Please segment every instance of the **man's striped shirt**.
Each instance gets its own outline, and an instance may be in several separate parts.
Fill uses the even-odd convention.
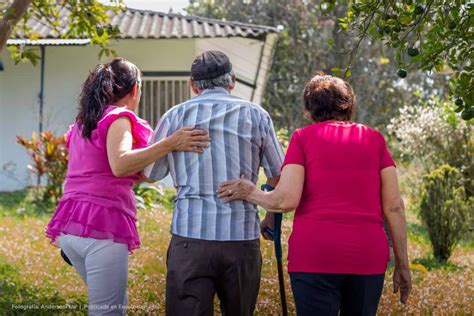
[[[151,179],[160,180],[170,173],[177,191],[171,229],[172,234],[190,238],[225,241],[230,240],[251,240],[259,238],[259,220],[256,206],[248,202],[236,201],[226,204],[215,194],[221,181],[241,178],[241,174],[255,183],[258,179],[259,168],[263,167],[267,178],[279,176],[283,158],[283,153],[274,130],[272,121],[268,113],[260,106],[231,95],[224,88],[206,89],[200,95],[172,108],[161,118],[155,131],[153,143],[184,127],[193,127],[208,131],[211,138],[210,146],[201,154],[185,152],[173,152],[146,168],[145,175]]]

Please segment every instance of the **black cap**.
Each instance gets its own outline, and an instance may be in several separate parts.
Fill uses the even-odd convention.
[[[196,81],[216,78],[230,72],[232,69],[232,65],[230,62],[228,57],[223,53],[219,51],[206,51],[198,56],[194,61],[191,67],[191,76],[192,80]]]

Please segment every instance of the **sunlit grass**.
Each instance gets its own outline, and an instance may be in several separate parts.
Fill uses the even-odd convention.
[[[50,218],[43,216],[17,216],[14,210],[14,203],[0,202],[2,215],[0,221],[0,314],[14,314],[23,315],[25,311],[12,309],[12,304],[51,304],[62,305],[67,304],[83,307],[87,300],[86,288],[74,269],[62,261],[58,249],[50,245],[44,235],[44,228]],[[457,247],[450,262],[456,269],[424,266],[430,263],[422,258],[429,258],[430,248],[424,229],[414,215],[408,214],[410,234],[409,252],[412,265],[414,284],[413,292],[408,305],[404,306],[399,303],[397,295],[392,294],[391,270],[387,272],[385,286],[378,314],[470,314],[474,309],[474,284],[473,280],[474,254],[471,247]],[[129,278],[130,314],[142,314],[147,311],[155,315],[164,314],[166,263],[166,252],[170,236],[169,229],[171,211],[161,208],[151,210],[139,210],[139,227],[143,247],[130,256]],[[263,267],[261,285],[256,315],[277,315],[280,311],[277,276],[272,244],[262,240]],[[286,215],[283,227],[283,242],[285,246],[291,227],[291,216]],[[289,280],[286,274],[287,295],[289,302],[290,314],[294,314],[294,303],[291,297]],[[30,310],[29,315],[50,315],[52,310]],[[84,314],[84,310],[75,310],[75,314]]]
[[[26,191],[15,191],[11,192],[0,192],[0,216],[11,215],[17,215],[18,208],[22,201],[25,199],[26,195]]]

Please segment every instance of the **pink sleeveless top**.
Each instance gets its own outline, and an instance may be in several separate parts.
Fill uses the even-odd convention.
[[[288,242],[288,272],[344,274],[380,274],[385,273],[389,259],[389,247],[384,225],[381,196],[381,185],[380,170],[396,165],[389,152],[383,135],[379,132],[361,124],[349,122],[326,121],[312,124],[294,132],[286,154],[284,165],[295,164],[303,166],[305,170],[304,190],[294,216],[292,232]]]
[[[140,246],[139,236],[136,227],[136,210],[135,197],[132,190],[135,181],[139,179],[139,173],[126,177],[115,177],[109,164],[106,147],[106,140],[108,128],[117,118],[125,116],[130,119],[132,126],[132,133],[134,141],[133,149],[146,147],[153,133],[147,122],[139,118],[132,112],[122,107],[108,106],[105,111],[102,119],[98,122],[97,127],[92,133],[90,141],[82,137],[80,129],[76,123],[71,126],[67,134],[67,146],[69,153],[68,171],[66,176],[64,193],[51,220],[46,229],[46,235],[50,238],[52,243],[56,245],[56,239],[61,233],[98,239],[111,239],[119,243],[126,243],[130,252]]]

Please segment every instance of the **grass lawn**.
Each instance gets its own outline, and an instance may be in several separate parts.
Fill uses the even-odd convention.
[[[27,197],[23,191],[12,193],[0,193],[0,315],[22,315],[85,314],[84,305],[87,301],[86,288],[76,272],[61,259],[58,249],[50,245],[44,235],[44,229],[49,219],[49,215],[32,215],[22,201]],[[474,312],[474,284],[473,280],[474,264],[474,249],[471,241],[466,241],[456,249],[449,265],[445,267],[437,267],[429,257],[430,250],[425,231],[414,214],[408,212],[409,230],[409,253],[412,264],[414,284],[413,291],[407,306],[400,305],[397,295],[392,294],[391,267],[388,272],[378,314],[455,314],[466,315]],[[130,315],[147,313],[157,315],[164,314],[165,259],[168,242],[170,238],[169,227],[171,216],[170,211],[164,208],[149,210],[139,210],[139,227],[143,247],[130,256],[128,288],[131,308]],[[279,306],[278,286],[272,244],[262,240],[263,271],[256,315],[279,315]],[[291,221],[288,215],[283,228],[284,242],[288,237],[291,226]],[[286,275],[290,314],[295,314],[289,283]]]

